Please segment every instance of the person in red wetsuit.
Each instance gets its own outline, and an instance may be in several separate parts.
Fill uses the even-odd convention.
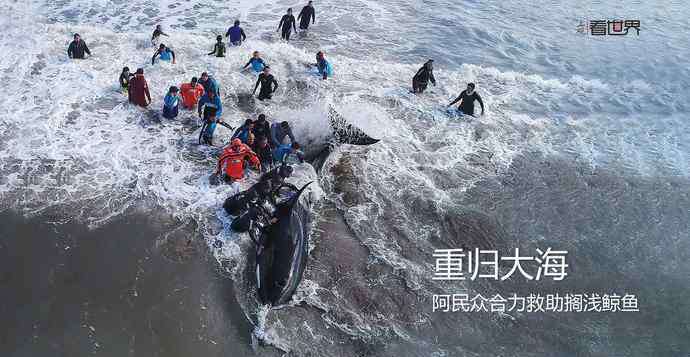
[[[222,172],[224,173],[223,177],[226,182],[233,182],[243,179],[246,166],[245,162],[249,161],[252,166],[256,169],[260,169],[260,161],[257,155],[245,143],[244,145],[240,139],[234,138],[231,143],[224,151],[219,160],[215,174],[218,175]]]
[[[134,78],[131,79],[129,83],[129,89],[128,94],[129,98],[129,102],[139,106],[146,107],[151,103],[151,98],[147,82],[144,77],[144,72],[142,68],[139,68],[136,72]]]
[[[180,91],[182,96],[182,100],[183,106],[187,109],[193,109],[197,104],[199,100],[204,94],[204,89],[202,85],[198,83],[197,77],[193,77],[190,83],[183,83],[180,87]]]

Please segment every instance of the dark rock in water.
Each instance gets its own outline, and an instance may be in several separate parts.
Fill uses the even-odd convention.
[[[236,96],[237,101],[238,105],[238,109],[239,109],[245,112],[253,112],[255,108],[255,103],[254,96],[250,93],[237,93]]]

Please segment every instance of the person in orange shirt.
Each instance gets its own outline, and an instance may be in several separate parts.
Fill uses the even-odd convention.
[[[230,183],[244,179],[244,176],[247,160],[254,168],[258,170],[260,169],[260,161],[258,157],[247,145],[242,143],[240,139],[234,138],[220,157],[215,174],[218,175],[222,172],[224,173],[223,177],[226,182]]]
[[[184,83],[180,86],[180,90],[182,98],[182,103],[184,108],[188,109],[192,109],[196,106],[198,102],[200,97],[204,95],[204,90],[203,86],[197,83],[197,78],[193,77],[190,83]]]

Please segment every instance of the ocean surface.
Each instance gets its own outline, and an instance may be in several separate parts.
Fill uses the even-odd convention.
[[[298,13],[304,3],[285,1],[4,1],[0,2],[0,315],[0,356],[186,356],[271,355],[322,356],[687,356],[690,352],[690,146],[690,40],[690,6],[680,1],[569,2],[341,0],[315,1],[316,25],[282,43],[275,27],[288,6]],[[233,126],[264,112],[270,120],[290,120],[299,140],[328,135],[327,114],[331,108],[381,142],[365,147],[344,145],[335,149],[318,171],[307,163],[296,167],[294,184],[317,180],[307,195],[312,218],[309,265],[291,304],[278,308],[259,305],[251,276],[253,247],[246,235],[232,233],[221,205],[232,188],[207,184],[220,148],[196,145],[200,124],[193,113],[183,112],[173,121],[159,118],[165,91],[207,71],[219,81],[225,120]],[[564,281],[487,280],[446,282],[432,280],[435,248],[472,248],[531,251],[549,248],[568,251],[569,275]],[[640,312],[619,313],[534,313],[514,314],[433,312],[432,295],[462,293],[505,294],[565,293],[636,294]],[[121,67],[144,68],[154,102],[148,110],[130,107],[117,87]],[[256,49],[271,66],[280,86],[270,104],[249,99],[256,75],[240,70]],[[640,36],[593,36],[576,31],[581,22],[601,19],[641,20]],[[475,82],[487,108],[484,117],[457,117],[445,107],[470,82]],[[235,19],[241,19],[249,40],[220,59],[206,55]],[[157,23],[171,36],[161,40],[175,51],[178,64],[151,63],[150,34]],[[432,57],[437,84],[419,97],[409,93],[414,71]],[[65,50],[75,32],[81,34],[94,55],[85,61],[69,61]],[[334,66],[335,77],[322,82],[309,66],[321,49]],[[228,142],[232,133],[221,127],[216,131],[216,145]]]

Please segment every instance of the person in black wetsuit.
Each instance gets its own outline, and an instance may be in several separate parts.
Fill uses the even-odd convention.
[[[479,101],[481,108],[481,115],[484,115],[484,105],[482,100],[478,93],[475,92],[475,87],[474,83],[470,83],[467,85],[467,89],[462,91],[459,96],[448,105],[449,107],[453,105],[458,102],[460,102],[458,109],[465,114],[474,116],[474,102],[475,100]]]
[[[312,5],[312,1],[309,1],[307,5],[303,7],[297,18],[300,22],[300,29],[307,30],[310,24],[310,19],[313,25],[315,21],[315,11]]]
[[[255,92],[259,85],[261,85],[260,93],[258,94],[258,100],[271,99],[273,93],[278,87],[278,83],[270,72],[270,67],[266,66],[261,74],[259,74],[255,87],[252,93],[252,96]]]
[[[214,48],[212,52],[208,53],[208,55],[214,55],[217,57],[225,57],[224,55],[226,48],[224,42],[223,44],[223,39],[221,35],[217,35],[217,41],[214,46]]]
[[[277,32],[282,30],[281,38],[289,42],[290,35],[293,28],[297,32],[295,23],[296,23],[295,17],[292,14],[292,9],[288,8],[286,15],[283,16],[280,21]]]
[[[85,53],[91,56],[91,53],[86,44],[81,38],[80,35],[75,33],[74,36],[74,40],[70,44],[67,51],[69,58],[76,59],[85,59]]]
[[[422,93],[426,89],[430,80],[435,87],[436,83],[433,73],[433,60],[430,59],[419,69],[413,78],[413,93]]]
[[[134,77],[134,74],[130,73],[129,69],[128,67],[124,67],[119,78],[119,80],[122,91],[126,94],[128,90],[129,86],[129,82],[132,77]]]
[[[169,35],[163,32],[161,28],[161,25],[157,25],[152,35],[151,41],[154,46],[156,46],[158,43],[159,39],[161,35],[164,36],[169,37]]]
[[[261,137],[270,138],[271,133],[270,128],[270,123],[266,119],[265,114],[260,114],[255,122],[254,121],[254,126],[252,131],[254,135],[255,135],[257,139]]]

